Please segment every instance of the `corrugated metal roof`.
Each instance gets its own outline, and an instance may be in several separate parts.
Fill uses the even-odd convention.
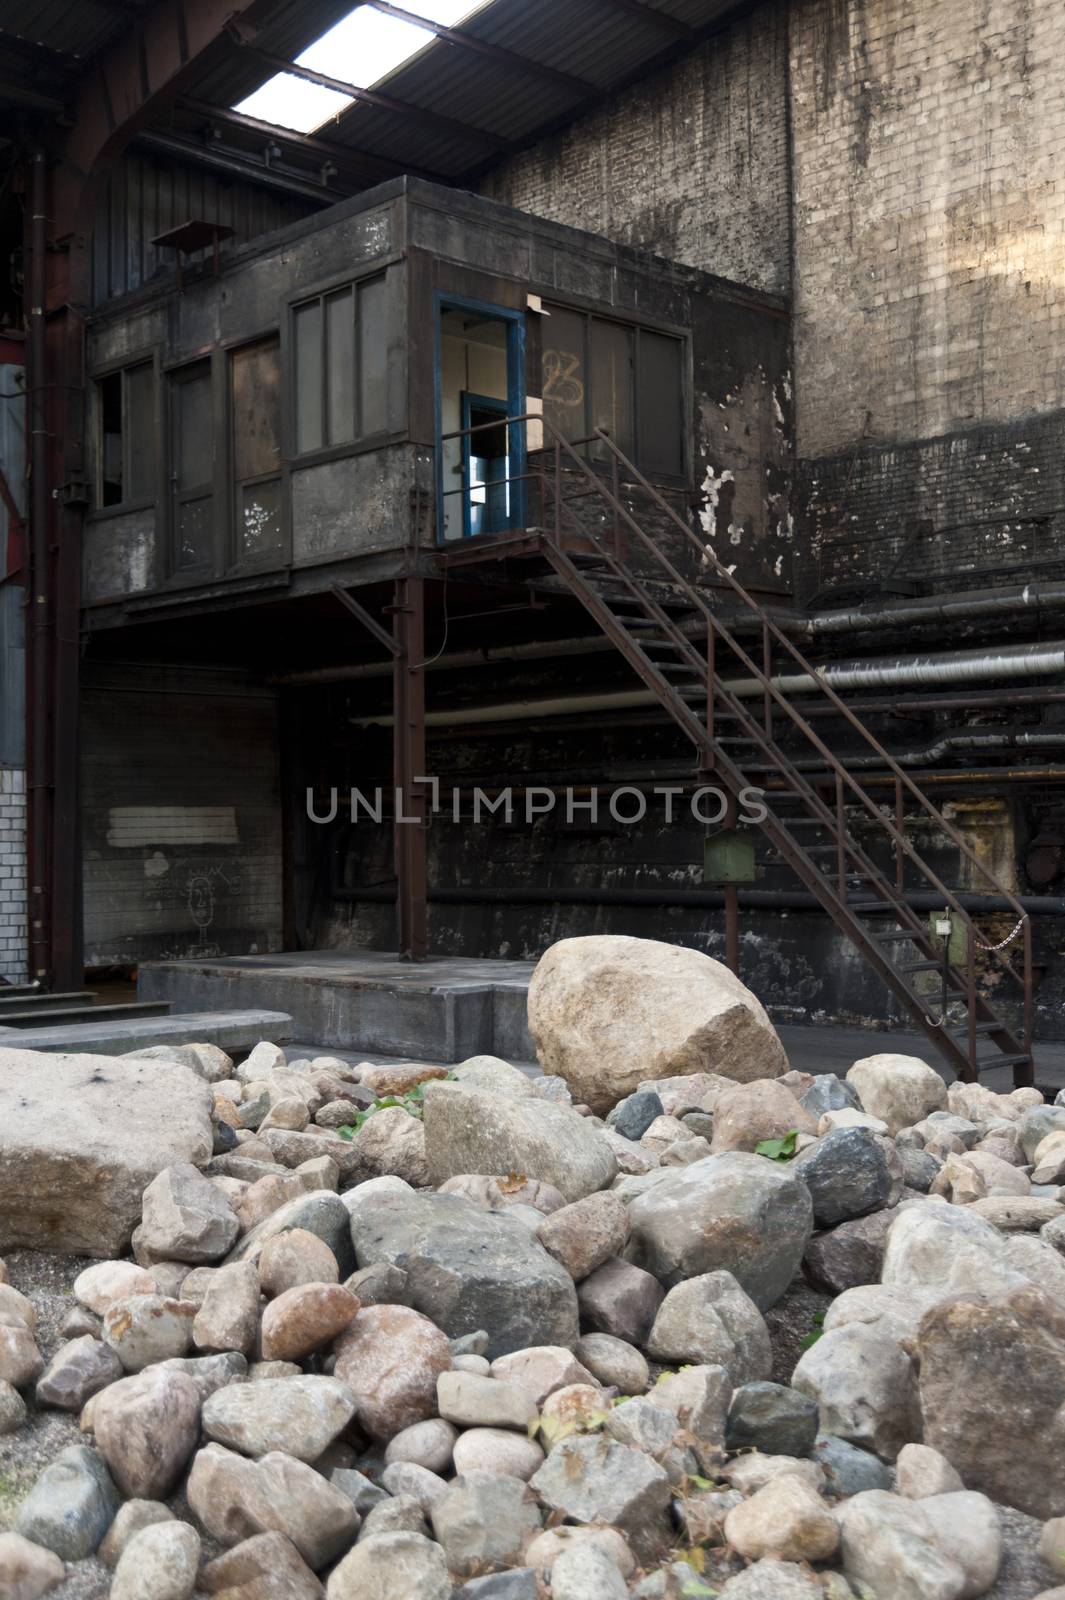
[[[494,0],[461,23],[459,31],[586,82],[591,88],[584,94],[495,58],[435,38],[374,87],[412,106],[471,126],[469,135],[358,101],[315,132],[318,137],[456,179],[499,154],[499,144],[477,136],[477,128],[510,146],[525,144],[540,130],[580,114],[597,95],[609,92],[685,43],[683,37],[646,16],[617,7],[609,0]],[[231,57],[196,84],[196,98],[230,107],[264,83],[273,73],[253,56],[235,49]],[[259,33],[255,44],[291,60],[351,8],[350,0],[330,7],[313,3],[299,8],[300,39],[289,39],[290,24],[279,18]],[[734,0],[648,0],[644,11],[657,11],[697,33],[710,27],[736,5]]]
[[[130,28],[131,18],[119,8],[99,0],[5,0],[0,12],[0,29],[30,44],[43,46],[64,56],[86,61]]]

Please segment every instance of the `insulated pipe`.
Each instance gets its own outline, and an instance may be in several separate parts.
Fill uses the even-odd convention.
[[[905,687],[1034,677],[1065,670],[1065,644],[1038,644],[989,651],[981,650],[835,663],[812,674],[777,675],[772,681],[784,695],[812,693],[827,683],[834,689]],[[627,709],[660,703],[656,694],[644,688],[583,695],[531,698],[426,712],[426,725],[454,726]],[[722,686],[741,699],[762,695],[764,686],[755,678],[723,680]],[[353,726],[391,726],[391,716],[385,714],[350,718]]]
[[[974,591],[944,599],[929,599],[872,610],[857,608],[803,616],[784,609],[767,609],[772,621],[784,632],[811,639],[880,627],[952,622],[1065,607],[1065,584],[1028,584],[1017,590]],[[426,664],[430,670],[461,669],[504,662],[608,652],[615,647],[604,635],[587,638],[530,641],[522,644],[453,652]],[[310,669],[273,676],[271,683],[294,685],[349,681],[389,676],[390,663],[372,662]],[[721,612],[721,620],[734,632],[745,632],[759,624],[749,613]],[[705,638],[705,625],[677,624],[691,638]]]
[[[30,978],[37,980],[47,977],[51,966],[49,811],[49,703],[50,697],[49,472],[50,443],[48,421],[47,339],[45,309],[46,284],[47,168],[45,151],[37,147],[32,155],[30,240],[29,313],[30,542],[29,697],[28,802],[30,817],[30,855],[27,888],[27,911]]]

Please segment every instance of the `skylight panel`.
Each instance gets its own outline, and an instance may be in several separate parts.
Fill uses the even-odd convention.
[[[425,47],[434,38],[431,31],[376,11],[369,5],[359,5],[295,58],[298,64],[361,87],[371,87]],[[352,98],[287,73],[279,73],[234,107],[236,111],[291,130],[310,134],[354,103]],[[482,8],[469,6],[469,0],[408,0],[402,8],[449,27]]]

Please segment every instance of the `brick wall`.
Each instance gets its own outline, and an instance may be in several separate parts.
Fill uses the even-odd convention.
[[[26,788],[24,771],[0,767],[0,979],[15,983],[27,981],[26,847]]]
[[[864,439],[880,442],[937,437],[987,422],[1045,413],[1065,406],[1065,366],[1059,357],[1065,321],[1065,112],[1062,11],[1057,0],[800,0],[793,6],[791,58],[795,228],[795,327],[799,452],[805,456],[832,455]]]
[[[482,184],[483,193],[520,209],[654,251],[659,255],[767,290],[784,290],[788,286],[787,7],[773,0],[675,64],[649,77],[602,109],[499,166]]]

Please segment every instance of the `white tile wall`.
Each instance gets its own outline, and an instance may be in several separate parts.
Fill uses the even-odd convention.
[[[0,767],[0,977],[12,982],[25,982],[27,978],[26,849],[26,776],[23,771]]]

